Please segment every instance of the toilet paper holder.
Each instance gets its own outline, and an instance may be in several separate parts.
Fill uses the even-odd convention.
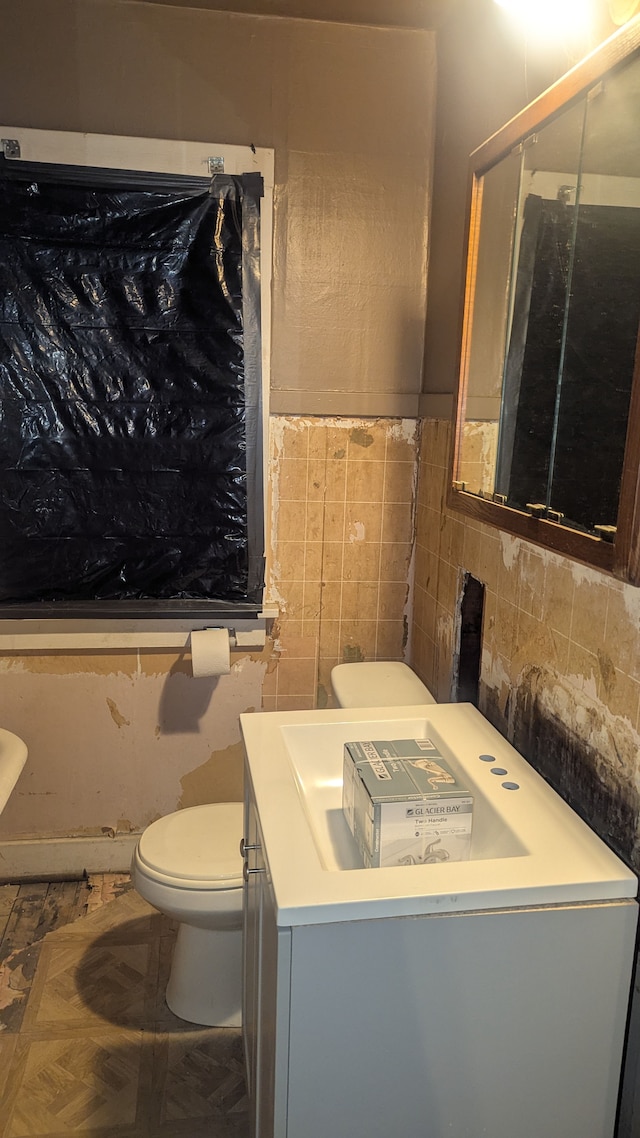
[[[266,641],[266,632],[264,628],[256,628],[248,630],[241,630],[234,627],[228,627],[229,639],[229,644],[231,649],[249,648],[264,648]],[[210,629],[214,630],[225,629],[226,625],[207,625],[201,630],[206,631]],[[200,631],[195,629],[191,631]]]

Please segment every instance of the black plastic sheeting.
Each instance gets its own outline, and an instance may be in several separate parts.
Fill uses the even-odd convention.
[[[615,525],[617,519],[640,310],[640,216],[634,207],[599,205],[574,205],[530,194],[525,203],[516,281],[512,327],[506,365],[500,431],[496,491],[507,495],[508,505],[524,510],[528,502],[542,503],[563,515],[563,524],[594,533],[595,524]]]
[[[58,167],[54,173],[0,172],[0,602],[82,601],[113,598],[259,600],[262,581],[258,225],[259,176],[200,178],[154,188],[148,174],[116,186],[95,170],[91,183]],[[245,367],[245,327],[251,325],[252,364]]]

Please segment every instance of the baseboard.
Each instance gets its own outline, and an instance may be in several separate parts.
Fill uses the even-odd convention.
[[[132,855],[139,836],[138,832],[113,836],[4,840],[0,840],[0,883],[42,880],[80,879],[86,874],[111,873],[124,873],[129,871]]]

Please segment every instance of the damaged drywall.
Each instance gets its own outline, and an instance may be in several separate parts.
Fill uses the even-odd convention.
[[[0,724],[24,738],[29,750],[27,764],[0,819],[0,836],[3,841],[75,837],[110,837],[142,830],[151,820],[174,810],[188,798],[205,802],[241,798],[241,764],[237,758],[240,741],[239,714],[250,708],[259,708],[269,649],[257,659],[234,651],[229,675],[195,678],[186,671],[181,655],[164,655],[164,671],[140,653],[142,664],[130,672],[120,671],[118,654],[112,671],[105,672],[105,657],[100,655],[98,671],[92,673],[85,655],[81,672],[70,668],[63,655],[47,656],[48,670],[35,670],[20,657],[0,659]]]
[[[212,786],[216,788],[217,800],[234,802],[243,800],[243,776],[244,748],[241,741],[221,750],[212,752],[207,761],[181,778],[182,794],[177,804],[178,809],[204,804],[211,801]],[[244,709],[248,711],[255,709]]]

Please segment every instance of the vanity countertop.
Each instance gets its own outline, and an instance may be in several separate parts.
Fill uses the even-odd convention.
[[[636,877],[471,704],[445,704],[426,706],[244,714],[240,717],[250,779],[264,837],[279,926],[290,926],[353,920],[632,899],[638,890]],[[430,737],[462,776],[474,795],[472,852],[470,861],[364,869],[342,812],[342,768],[344,743],[348,741]]]

